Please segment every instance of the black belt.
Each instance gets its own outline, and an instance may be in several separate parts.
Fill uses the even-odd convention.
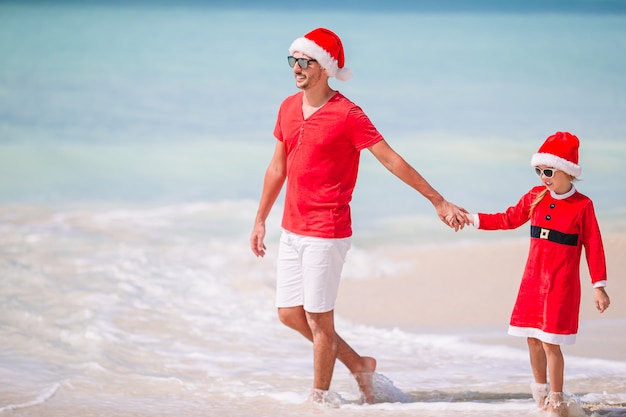
[[[578,234],[568,234],[564,233],[554,230],[531,225],[530,232],[530,237],[544,239],[557,243],[573,246],[577,246],[578,242]]]

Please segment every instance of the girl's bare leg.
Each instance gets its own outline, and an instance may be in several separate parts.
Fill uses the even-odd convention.
[[[533,397],[537,403],[538,407],[543,408],[545,407],[545,403],[549,392],[549,388],[547,382],[547,359],[543,344],[539,339],[533,338],[528,338],[527,340],[529,351],[531,367],[534,378],[534,383],[531,384],[531,390],[533,394]]]
[[[564,401],[563,394],[564,368],[564,360],[560,346],[547,343],[543,343],[544,350],[546,354],[548,370],[551,382],[551,391],[548,404],[548,411],[551,416],[567,417],[567,405]]]

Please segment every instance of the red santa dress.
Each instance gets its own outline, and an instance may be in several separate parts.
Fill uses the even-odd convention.
[[[592,201],[572,187],[571,191],[560,196],[549,191],[535,208],[531,218],[530,243],[529,254],[510,321],[508,333],[516,336],[536,338],[551,344],[574,344],[578,329],[580,300],[581,296],[580,279],[580,265],[582,249],[584,247],[592,283],[596,286],[603,286],[606,279],[606,265],[603,244]],[[487,230],[514,229],[528,222],[531,205],[537,195],[544,190],[545,186],[537,186],[524,195],[515,206],[510,207],[503,213],[487,214],[479,212],[477,228]]]

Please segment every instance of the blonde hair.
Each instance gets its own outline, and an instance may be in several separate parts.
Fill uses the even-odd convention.
[[[531,218],[533,214],[536,207],[539,203],[544,197],[547,193],[549,191],[548,188],[546,188],[538,194],[535,198],[531,204],[529,214],[529,219]]]
[[[545,196],[549,190],[546,187],[544,190],[537,195],[533,201],[530,206],[529,215],[529,219],[531,218],[536,207]],[[578,178],[570,174],[565,173],[568,175],[570,182],[574,182],[578,181]]]

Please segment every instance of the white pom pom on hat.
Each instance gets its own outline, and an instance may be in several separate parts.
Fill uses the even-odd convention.
[[[328,29],[324,28],[317,28],[302,37],[296,39],[289,48],[290,55],[297,51],[314,59],[325,69],[329,77],[334,77],[341,81],[346,81],[350,79],[352,75],[351,70],[344,66],[345,62],[344,49],[341,40],[335,33]]]
[[[543,165],[557,169],[575,177],[577,177],[581,174],[582,170],[578,163],[579,139],[574,135],[568,132],[558,132],[548,137],[531,159],[531,166],[535,166]]]

